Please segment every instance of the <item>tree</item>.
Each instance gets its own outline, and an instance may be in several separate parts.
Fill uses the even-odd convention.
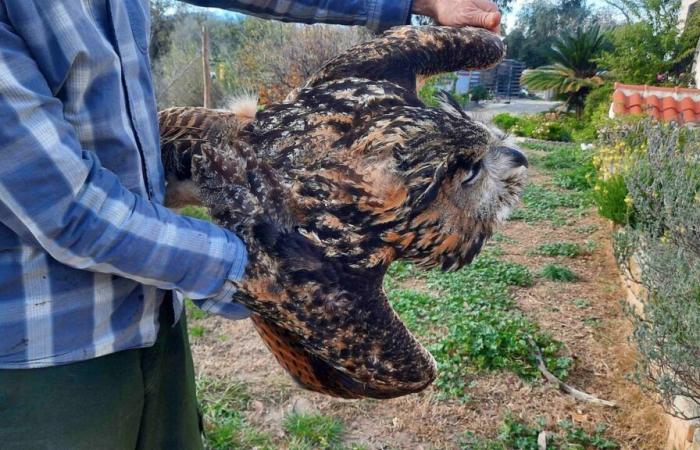
[[[523,61],[528,68],[539,67],[550,63],[548,52],[562,30],[570,30],[583,25],[596,22],[597,18],[593,13],[585,0],[534,0],[524,6],[518,17],[518,25],[506,36],[506,43],[508,47],[507,57]]]
[[[522,82],[531,90],[546,90],[553,89],[566,100],[567,107],[574,110],[579,118],[582,114],[587,94],[593,89],[603,84],[603,79],[598,75],[596,59],[603,47],[605,39],[598,26],[592,26],[587,28],[577,28],[574,32],[566,33],[556,40],[549,54],[549,59],[554,63],[526,72],[523,76]]]
[[[246,19],[243,24],[242,40],[232,59],[230,70],[240,88],[260,93],[261,102],[282,101],[290,91],[298,87],[327,61],[348,48],[369,38],[369,32],[361,28],[324,25],[299,25],[253,19]]]
[[[488,100],[492,98],[491,93],[484,86],[478,85],[469,90],[469,96],[472,102],[478,103],[483,100]]]
[[[615,2],[617,9],[623,12],[628,22],[615,28],[608,34],[613,48],[603,53],[599,60],[599,65],[611,71],[616,80],[626,83],[637,84],[675,84],[679,81],[672,76],[680,58],[682,60],[683,56],[679,54],[680,32],[678,25],[678,19],[680,8],[680,0],[620,0]]]
[[[700,7],[692,8],[686,20],[684,29],[679,38],[678,43],[673,59],[672,74],[683,84],[690,85],[694,83],[692,69],[698,47],[700,43]]]

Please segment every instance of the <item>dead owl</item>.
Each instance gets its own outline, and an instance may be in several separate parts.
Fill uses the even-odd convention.
[[[439,108],[426,107],[415,94],[416,75],[491,66],[501,60],[505,49],[498,37],[484,30],[405,26],[396,28],[333,59],[282,103],[270,105],[254,116],[196,108],[173,108],[160,113],[163,161],[168,178],[168,200],[172,206],[200,198],[218,223],[235,231],[249,247],[249,263],[244,280],[239,284],[236,300],[253,311],[253,323],[280,363],[302,387],[346,398],[368,397],[389,398],[422,390],[436,378],[436,362],[403,325],[388,302],[381,285],[389,264],[402,258],[423,267],[453,270],[470,263],[516,202],[525,180],[527,161],[520,152],[500,145],[485,126],[469,118],[449,96]]]

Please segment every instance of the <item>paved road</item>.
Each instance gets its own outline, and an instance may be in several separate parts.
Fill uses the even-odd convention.
[[[490,121],[493,116],[500,113],[505,112],[513,114],[533,114],[547,111],[561,104],[562,102],[552,101],[517,99],[513,99],[510,104],[499,102],[487,102],[476,108],[466,108],[467,112],[475,118],[482,121]]]

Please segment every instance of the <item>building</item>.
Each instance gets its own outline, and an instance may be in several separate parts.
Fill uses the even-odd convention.
[[[682,0],[682,2],[679,20],[679,26],[682,30],[684,28],[688,17],[691,16],[694,9],[700,7],[698,0]]]
[[[695,18],[700,20],[700,1],[696,0],[682,0],[682,4],[678,24],[681,30],[684,29],[689,18]],[[700,88],[700,42],[699,40],[695,54],[695,59],[692,70],[694,75],[695,86]]]
[[[516,97],[521,95],[521,85],[520,83],[521,75],[525,67],[523,62],[511,59],[506,59],[493,68],[485,70],[475,71],[461,71],[457,72],[457,79],[455,82],[455,92],[462,95],[475,86],[485,86],[494,96],[501,97]]]

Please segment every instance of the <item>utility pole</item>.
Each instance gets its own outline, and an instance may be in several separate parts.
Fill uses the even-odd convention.
[[[209,37],[208,30],[205,23],[202,23],[202,60],[203,82],[203,106],[206,108],[212,108],[211,89],[211,77],[209,61]]]

